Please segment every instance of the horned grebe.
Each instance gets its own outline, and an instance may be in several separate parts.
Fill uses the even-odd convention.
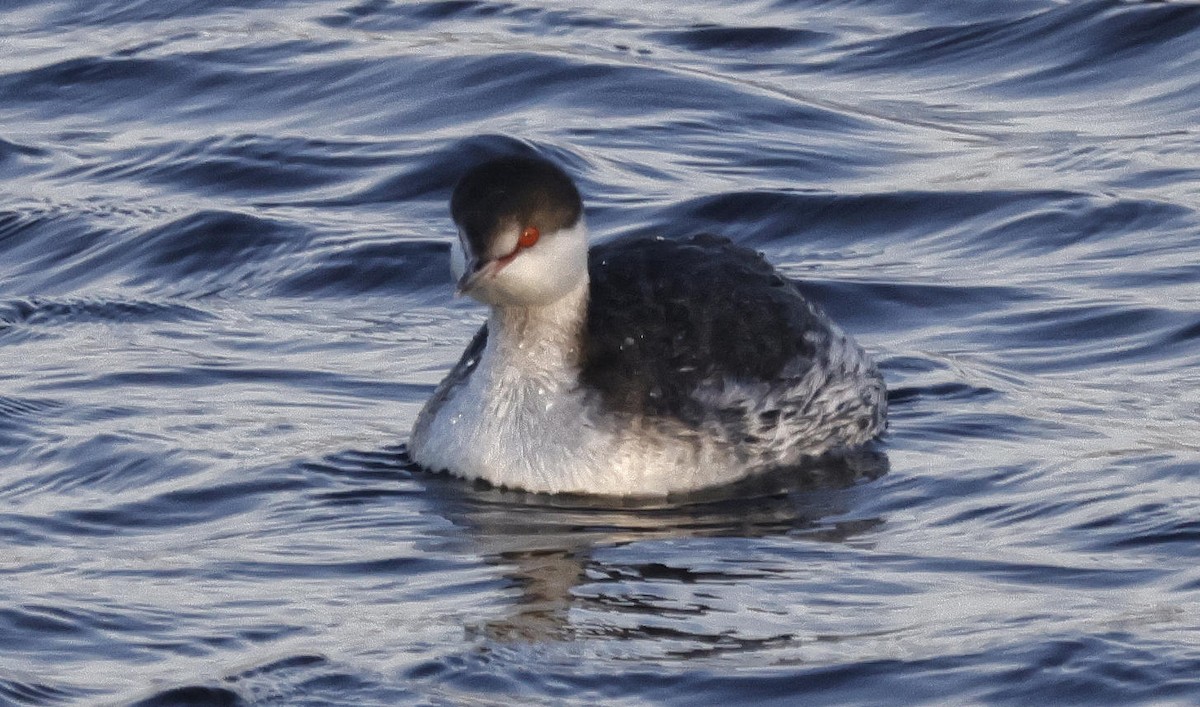
[[[419,414],[408,445],[414,461],[428,469],[535,492],[654,496],[725,484],[759,472],[798,464],[809,456],[861,446],[886,427],[886,390],[876,366],[862,349],[758,254],[711,235],[678,242],[654,238],[625,239],[589,248],[580,195],[569,176],[547,160],[505,156],[470,169],[454,188],[449,209],[459,232],[450,257],[460,291],[490,306],[490,317]]]

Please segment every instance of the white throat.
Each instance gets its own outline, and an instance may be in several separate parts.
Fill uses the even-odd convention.
[[[587,303],[588,283],[586,277],[572,291],[550,304],[532,307],[513,305],[493,306],[489,319],[487,344],[470,376],[420,432],[414,431],[413,457],[420,463],[434,469],[450,469],[468,478],[485,478],[494,483],[540,491],[580,490],[582,486],[572,486],[571,470],[580,468],[576,456],[597,444],[582,441],[578,429],[585,416],[585,396],[578,386]]]
[[[545,377],[576,379],[581,361],[588,296],[588,281],[586,275],[576,288],[554,302],[541,306],[498,305],[491,308],[488,326],[489,338],[481,360],[479,373],[509,377],[518,376]]]

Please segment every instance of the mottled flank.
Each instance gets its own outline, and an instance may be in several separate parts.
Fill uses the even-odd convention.
[[[667,416],[695,428],[720,429],[727,443],[760,450],[782,461],[793,461],[800,455],[863,442],[883,431],[887,406],[882,378],[867,355],[760,255],[720,237],[701,235],[679,243],[659,238],[643,238],[599,245],[588,255],[591,284],[582,382],[599,390],[608,405],[634,415]],[[750,453],[746,460],[757,463],[757,455]],[[761,446],[769,440],[770,453]]]
[[[429,436],[431,423],[439,414],[448,400],[457,393],[478,365],[487,343],[487,325],[485,324],[476,333],[455,365],[439,384],[432,395],[425,403],[415,423],[410,436],[409,447],[420,447]]]

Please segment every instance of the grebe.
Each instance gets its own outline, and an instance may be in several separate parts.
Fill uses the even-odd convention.
[[[490,306],[490,316],[418,416],[408,445],[413,461],[428,469],[535,492],[657,496],[726,484],[760,472],[797,465],[809,457],[864,445],[886,428],[886,389],[875,365],[865,351],[757,253],[707,234],[682,241],[647,238],[623,239],[589,249],[581,196],[568,174],[539,157],[503,157],[468,170],[454,189],[449,208],[459,234],[450,254],[458,291]]]

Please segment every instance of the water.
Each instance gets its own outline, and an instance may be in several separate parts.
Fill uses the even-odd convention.
[[[337,1],[7,0],[0,19],[0,704],[315,704],[1111,703],[1200,701],[1200,256],[1200,4],[1181,2],[950,2],[801,0],[742,4]],[[768,254],[878,357],[891,390],[892,427],[875,474],[830,473],[782,487],[745,487],[650,504],[539,497],[423,475],[406,464],[402,447],[418,409],[483,318],[481,309],[449,295],[447,192],[463,166],[515,142],[534,147],[578,176],[597,234],[721,232]]]

